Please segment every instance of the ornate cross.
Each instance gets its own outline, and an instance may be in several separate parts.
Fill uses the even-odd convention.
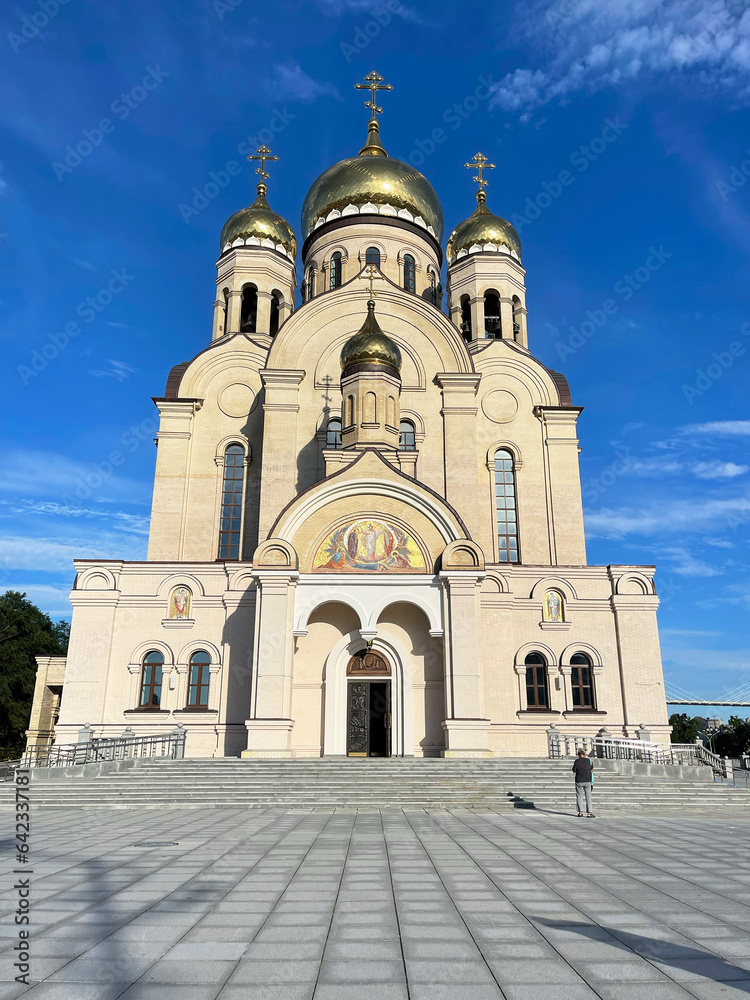
[[[365,268],[363,272],[369,279],[369,296],[370,300],[374,300],[375,293],[373,287],[373,283],[374,279],[382,277],[377,266],[373,264],[369,264]]]
[[[489,163],[487,157],[480,152],[477,152],[471,162],[466,163],[465,167],[469,169],[477,169],[478,175],[472,178],[479,186],[480,191],[489,184],[483,177],[481,172],[485,169],[495,169],[495,164]]]
[[[377,90],[392,91],[393,85],[383,83],[383,78],[377,72],[373,71],[365,76],[365,83],[355,83],[355,90],[371,90],[371,101],[365,102],[365,106],[371,110],[371,119],[375,119],[377,114],[382,113],[382,108],[377,105],[376,100],[376,94]]]
[[[264,144],[256,150],[257,155],[248,155],[247,160],[260,160],[260,167],[254,171],[259,174],[262,182],[269,178],[269,174],[265,170],[266,161],[278,161],[279,157],[271,154],[271,150]]]

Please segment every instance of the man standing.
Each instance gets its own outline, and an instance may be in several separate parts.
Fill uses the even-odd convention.
[[[591,798],[593,763],[583,748],[579,748],[577,758],[574,762],[572,769],[575,775],[576,798],[579,818],[584,816],[583,810],[585,805],[587,818],[595,818],[591,808]]]

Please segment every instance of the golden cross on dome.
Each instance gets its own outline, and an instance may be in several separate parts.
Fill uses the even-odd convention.
[[[265,170],[266,161],[278,161],[279,157],[271,154],[271,150],[264,144],[256,150],[256,155],[248,155],[247,160],[260,160],[260,167],[254,171],[259,174],[262,182],[269,178],[269,174]]]
[[[393,89],[393,85],[383,83],[383,78],[377,72],[373,71],[365,76],[365,83],[355,83],[355,90],[371,90],[371,101],[365,102],[365,106],[371,110],[371,119],[376,119],[376,115],[382,112],[383,109],[376,104],[376,92],[379,90],[390,91]]]
[[[369,280],[369,299],[374,301],[375,291],[374,293],[373,282],[376,278],[382,277],[377,266],[373,264],[369,264],[365,268],[363,272]]]
[[[495,164],[489,163],[487,157],[480,152],[477,152],[471,162],[466,163],[465,167],[469,169],[477,169],[478,175],[472,178],[479,186],[480,191],[489,184],[483,177],[481,172],[485,169],[495,169]]]

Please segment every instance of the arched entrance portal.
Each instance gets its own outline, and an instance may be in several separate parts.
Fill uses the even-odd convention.
[[[347,757],[390,757],[391,751],[391,668],[387,659],[381,654],[368,648],[352,656],[347,667]]]

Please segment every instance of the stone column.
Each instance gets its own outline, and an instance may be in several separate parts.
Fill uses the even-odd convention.
[[[261,291],[260,288],[257,292],[257,305],[256,326],[255,328],[257,333],[269,335],[270,331],[271,299],[271,293],[267,291]]]
[[[501,337],[504,339],[513,339],[513,308],[512,299],[508,297],[500,297],[500,304],[501,330]]]
[[[229,292],[227,316],[225,328],[225,333],[234,333],[239,332],[240,328],[241,316],[242,290],[234,290]]]
[[[269,530],[279,513],[296,495],[297,471],[297,414],[299,409],[298,396],[299,386],[305,375],[304,370],[284,370],[262,369],[260,373],[265,390],[263,455],[264,459],[262,466],[258,540],[262,541],[267,538]],[[271,461],[265,456],[274,456]]]
[[[472,329],[471,336],[471,340],[486,339],[485,327],[484,296],[476,296],[469,299]]]
[[[160,422],[157,438],[158,445],[147,559],[152,560],[179,560],[183,558],[184,530],[190,474],[192,428],[194,415],[201,406],[201,400],[172,400],[160,399],[155,402],[159,410]],[[204,558],[209,559],[215,556],[206,554]]]
[[[460,510],[473,538],[478,539],[481,535],[481,520],[479,514],[479,492],[476,453],[477,448],[476,435],[476,395],[481,376],[476,374],[441,373],[436,376],[436,380],[442,391],[443,401],[441,412],[443,418],[445,497],[456,509]],[[486,493],[482,490],[483,500]]]
[[[614,618],[619,664],[624,729],[627,736],[637,738],[635,719],[646,720],[640,724],[652,733],[656,728],[656,739],[663,738],[667,741],[668,717],[665,699],[656,612],[660,599],[654,594],[613,594],[610,600]],[[610,572],[620,567],[610,567]]]
[[[576,423],[581,407],[536,406],[534,412],[542,425],[544,448],[543,456],[545,469],[546,497],[550,545],[550,564],[555,565],[586,565],[586,555],[578,455],[579,450]]]
[[[294,600],[299,572],[287,570],[258,570],[253,573],[258,587],[253,660],[253,685],[250,717],[246,722],[248,737],[247,749],[241,752],[243,757],[291,757],[291,733],[294,723],[291,714],[294,645],[293,628]]]
[[[444,651],[446,694],[445,748],[444,757],[481,757],[492,756],[488,743],[490,720],[485,717],[483,701],[481,659],[480,586],[485,574],[477,571],[452,571],[439,573],[443,589],[444,620],[446,624]]]
[[[212,340],[218,339],[225,334],[226,316],[225,301],[223,299],[217,299],[214,303]]]

